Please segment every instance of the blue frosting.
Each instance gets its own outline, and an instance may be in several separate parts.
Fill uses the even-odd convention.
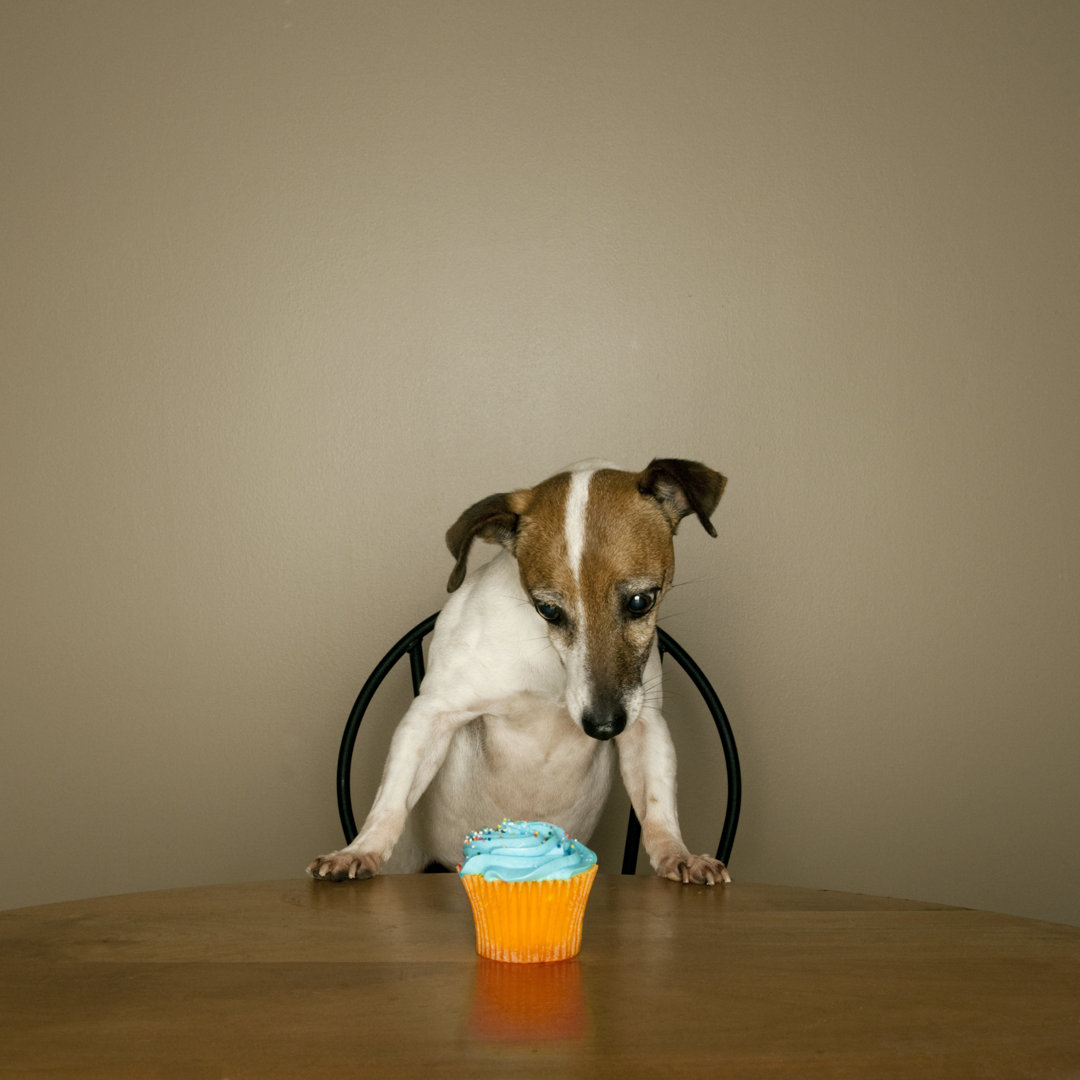
[[[598,861],[595,853],[581,842],[568,836],[562,828],[547,822],[505,820],[499,827],[480,830],[467,837],[463,846],[464,860],[459,872],[463,875],[479,874],[486,879],[512,882],[568,879],[588,869]]]

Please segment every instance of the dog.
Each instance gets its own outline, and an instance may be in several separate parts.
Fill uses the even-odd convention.
[[[445,538],[455,563],[448,582],[449,599],[438,617],[430,645],[428,669],[417,696],[397,726],[373,805],[357,837],[345,848],[313,859],[307,873],[319,880],[364,879],[380,872],[417,872],[433,862],[452,869],[460,862],[462,839],[476,829],[508,818],[552,821],[587,842],[601,814],[614,775],[613,742],[618,748],[618,767],[641,826],[644,847],[656,874],[678,882],[712,885],[731,881],[724,864],[708,855],[691,855],[683,842],[677,816],[675,751],[661,708],[661,671],[655,631],[658,607],[673,582],[673,536],[682,518],[694,513],[711,537],[717,535],[711,519],[727,479],[701,462],[656,458],[641,472],[624,471],[604,462],[583,462],[530,488],[492,495],[470,506],[449,529]],[[495,558],[466,575],[469,550],[476,539],[502,546]]]

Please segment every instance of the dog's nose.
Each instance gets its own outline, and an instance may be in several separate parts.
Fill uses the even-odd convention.
[[[601,741],[605,741],[618,735],[624,730],[627,720],[626,709],[620,704],[616,704],[610,707],[601,707],[585,711],[582,715],[582,723],[583,729],[587,735]]]

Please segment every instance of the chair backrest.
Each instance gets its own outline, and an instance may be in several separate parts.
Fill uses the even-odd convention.
[[[352,808],[351,785],[352,759],[359,727],[370,704],[384,679],[404,657],[408,656],[413,694],[418,694],[425,670],[423,643],[436,624],[437,613],[423,620],[399,640],[375,667],[363,685],[347,720],[340,745],[337,767],[337,797],[339,814],[346,842],[351,842],[358,832]],[[720,699],[700,668],[684,649],[663,629],[657,628],[658,647],[662,658],[668,655],[682,668],[700,694],[713,719],[722,746],[727,776],[727,793],[725,814],[716,856],[722,862],[728,865],[738,823],[741,800],[741,775],[735,739]],[[641,832],[640,824],[632,807],[629,816],[621,873],[635,873]]]

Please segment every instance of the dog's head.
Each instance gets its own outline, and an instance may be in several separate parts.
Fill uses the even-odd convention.
[[[445,540],[456,561],[447,588],[453,592],[464,580],[469,549],[475,538],[503,545],[517,557],[521,582],[567,671],[566,705],[573,719],[592,737],[603,740],[617,735],[639,714],[645,698],[642,677],[654,637],[657,608],[671,584],[674,563],[672,539],[682,518],[695,513],[709,534],[717,536],[710,519],[727,481],[721,474],[697,462],[675,459],[656,459],[639,474],[606,467],[580,467],[554,476],[532,488],[493,495],[469,507],[449,530]]]

